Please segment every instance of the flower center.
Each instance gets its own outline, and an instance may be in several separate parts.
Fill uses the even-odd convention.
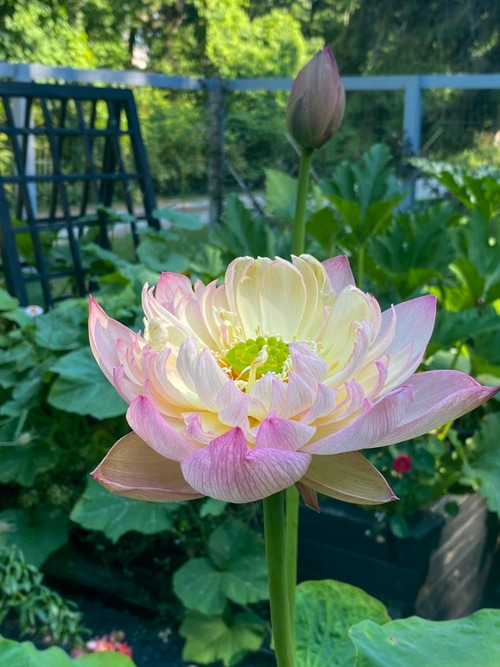
[[[278,374],[284,370],[285,363],[289,356],[288,345],[278,338],[273,336],[269,337],[258,336],[256,339],[249,339],[243,342],[239,342],[230,349],[225,356],[225,360],[233,370],[238,379],[245,379],[253,377],[258,378],[267,373],[272,372]]]

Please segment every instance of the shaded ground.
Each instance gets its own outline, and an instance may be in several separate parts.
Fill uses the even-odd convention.
[[[122,630],[125,634],[125,641],[133,648],[133,659],[138,667],[191,667],[192,663],[187,663],[182,660],[181,656],[184,640],[164,624],[158,623],[155,619],[146,617],[123,607],[121,608],[86,597],[76,596],[68,596],[77,602],[84,615],[85,624],[92,627],[93,632],[99,635],[106,634],[113,630]],[[270,653],[247,656],[244,662],[240,663],[241,667],[276,667],[274,656]],[[217,663],[211,667],[222,667],[222,663]]]
[[[143,614],[119,604],[81,594],[64,594],[65,599],[75,601],[84,615],[83,625],[92,630],[92,636],[100,636],[111,633],[113,630],[125,632],[125,641],[133,649],[133,659],[137,667],[197,667],[197,664],[185,662],[181,658],[184,640],[165,624]],[[249,656],[241,663],[241,667],[275,667],[276,663],[270,650],[265,652]],[[21,641],[32,640],[29,636],[19,637],[16,623],[8,619],[0,628],[0,634],[8,638]],[[222,667],[222,663],[215,663],[209,667]],[[44,644],[34,641],[41,648],[45,648]],[[10,667],[5,664],[0,667]]]

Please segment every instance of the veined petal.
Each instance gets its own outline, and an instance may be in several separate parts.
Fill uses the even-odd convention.
[[[389,445],[422,435],[449,422],[454,420],[479,406],[498,392],[500,387],[491,387],[483,386],[467,375],[458,371],[437,371],[417,373],[406,381],[406,385],[413,388],[414,397],[410,407],[397,426],[380,440],[379,445]]]
[[[401,422],[409,409],[413,398],[413,386],[403,386],[380,399],[377,403],[368,406],[361,416],[347,426],[332,434],[322,438],[305,446],[302,450],[314,454],[336,454],[374,447],[380,444],[385,437],[389,437]],[[318,434],[322,431],[318,429]]]
[[[274,410],[278,415],[283,416],[283,414],[287,400],[288,387],[287,383],[282,382],[275,377],[272,373],[267,373],[254,384],[250,391],[250,395],[258,400],[266,409],[266,415]],[[249,415],[254,416],[253,411]]]
[[[216,396],[230,380],[217,363],[214,356],[210,350],[207,349],[202,351],[196,359],[195,366],[194,380],[197,393],[204,405],[212,411],[216,411]]]
[[[313,456],[307,474],[301,479],[301,484],[308,486],[316,491],[337,499],[347,502],[365,504],[378,504],[396,500],[397,498],[381,473],[376,470],[363,455],[355,451],[329,456]]]
[[[120,363],[117,352],[117,342],[122,339],[132,346],[136,341],[137,335],[125,326],[108,316],[94,298],[90,295],[89,300],[89,337],[91,349],[96,360],[104,374],[110,382],[113,382],[113,369],[119,366]]]
[[[418,368],[433,330],[436,312],[436,298],[432,295],[427,295],[396,305],[394,308],[396,323],[394,334],[390,343],[382,352],[389,355],[388,376],[386,385],[388,389],[401,384]],[[391,356],[411,346],[411,358],[403,367],[391,366]],[[386,310],[382,315],[382,326],[379,335],[383,337],[383,330],[390,316]],[[373,344],[376,348],[377,341]]]
[[[241,503],[262,499],[287,488],[299,480],[307,470],[311,457],[307,454],[264,447],[252,450],[248,447],[242,430],[237,427],[214,440],[207,446],[181,461],[181,469],[186,480],[202,494],[228,502]]]
[[[291,371],[288,377],[287,389],[285,406],[279,415],[286,419],[293,417],[298,417],[311,407],[315,399],[317,392],[317,383],[314,387],[299,374],[295,372]]]
[[[337,395],[336,391],[322,384],[318,384],[316,397],[311,407],[301,418],[301,423],[311,424],[317,420],[332,415],[336,407]]]
[[[113,446],[104,459],[92,473],[93,478],[115,494],[147,501],[162,502],[188,500],[201,497],[200,493],[194,490],[184,479],[179,463],[167,459],[159,455],[134,433],[129,433],[122,438]]]
[[[311,439],[315,432],[315,428],[302,423],[286,419],[282,419],[273,414],[261,423],[257,433],[255,449],[261,448],[265,448],[296,451],[305,445]]]
[[[306,379],[309,377],[316,383],[323,382],[328,368],[326,361],[316,354],[310,346],[306,343],[300,343],[298,342],[289,344],[289,351],[292,362],[293,369],[300,374]]]
[[[170,272],[163,272],[160,276],[154,292],[156,300],[163,306],[169,310],[173,311],[176,307],[178,303],[183,296],[191,296],[193,293],[193,288],[190,280],[187,276]]]
[[[126,416],[127,420],[133,431],[137,434],[153,449],[163,457],[176,461],[181,461],[187,456],[198,450],[197,446],[185,438],[167,423],[160,414],[151,400],[145,396],[138,396],[130,405]]]
[[[323,265],[328,275],[332,288],[337,295],[347,287],[356,285],[349,263],[347,256],[338,256],[329,259],[323,262]]]
[[[127,403],[131,403],[138,395],[144,392],[144,387],[136,383],[125,375],[123,365],[113,369],[113,376],[112,381],[114,386],[118,393]]]

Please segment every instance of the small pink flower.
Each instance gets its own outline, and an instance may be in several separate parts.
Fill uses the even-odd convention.
[[[80,647],[72,651],[71,657],[76,658],[95,652],[104,652],[108,651],[113,652],[117,652],[132,658],[133,654],[132,649],[127,643],[123,641],[124,637],[124,633],[120,631],[98,637],[96,637],[91,639],[86,642],[85,647]]]
[[[403,473],[409,472],[411,469],[413,464],[410,456],[406,454],[400,454],[394,459],[393,464],[393,469],[398,472]]]

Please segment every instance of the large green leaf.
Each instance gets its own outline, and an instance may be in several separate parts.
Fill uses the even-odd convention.
[[[222,614],[226,606],[227,597],[223,588],[224,582],[224,573],[220,572],[209,558],[195,558],[189,560],[176,571],[173,577],[173,589],[175,593],[181,600],[185,607],[192,610],[197,610],[203,614],[210,615]]]
[[[243,613],[237,614],[228,619],[218,616],[207,616],[194,612],[190,612],[182,624],[179,632],[187,640],[183,650],[183,660],[207,664],[220,660],[225,667],[230,667],[237,664],[247,652],[255,652],[261,647],[264,635],[262,620],[250,613]]]
[[[44,563],[48,556],[67,542],[68,537],[67,516],[55,510],[37,507],[35,511],[29,513],[22,510],[9,509],[0,513],[0,521],[5,522],[9,529],[5,534],[7,544],[15,544],[21,549],[27,562],[39,568]]]
[[[224,523],[211,534],[209,541],[209,558],[197,558],[186,562],[173,576],[173,590],[187,608],[196,610],[204,614],[222,614],[228,599],[239,604],[247,604],[257,602],[268,598],[267,573],[263,543],[253,531],[240,521]]]
[[[53,372],[60,374],[52,386],[47,400],[52,406],[64,411],[85,415],[90,415],[98,419],[103,419],[124,414],[127,406],[125,402],[103,375],[88,348],[84,348],[70,353],[62,357],[49,369]]]
[[[355,650],[348,636],[349,628],[354,624],[366,619],[371,619],[374,623],[383,624],[391,620],[383,604],[360,589],[337,581],[326,580],[324,581],[307,581],[300,584],[296,591],[295,632],[295,654],[297,667],[353,667],[355,663]]]
[[[357,657],[356,667],[439,667],[447,666],[460,667],[470,667],[476,665],[483,667],[498,667],[500,663],[500,644],[498,640],[500,633],[500,610],[485,609],[477,612],[471,616],[457,620],[438,622],[415,617],[393,621],[384,625],[379,625],[371,620],[364,621],[351,628],[349,635],[357,650]]]
[[[265,169],[266,183],[266,212],[290,220],[294,219],[297,191],[297,180],[280,171],[269,169]]]
[[[47,444],[38,444],[35,442],[32,444],[16,444],[0,446],[0,482],[4,483],[15,482],[23,486],[29,487],[33,485],[37,475],[52,469],[57,465],[60,453],[57,447]]]
[[[4,288],[0,288],[0,310],[2,311],[11,310],[17,308],[19,304],[18,300],[10,295]]]
[[[180,503],[152,503],[124,497],[112,494],[94,480],[89,479],[86,490],[74,506],[70,516],[72,520],[89,530],[100,530],[115,543],[124,534],[134,530],[144,534],[154,534],[169,530],[172,526],[174,515]]]
[[[147,238],[140,243],[137,249],[137,253],[139,258],[149,269],[160,272],[164,271],[179,272],[188,269],[190,265],[189,259],[184,255],[172,251],[170,244],[162,240]]]
[[[164,207],[153,210],[153,217],[161,220],[165,220],[176,227],[189,230],[198,230],[202,228],[203,224],[199,215],[178,210],[171,207]]]
[[[229,261],[237,256],[265,257],[274,257],[274,238],[270,228],[263,216],[255,216],[241,201],[236,195],[232,194],[227,198],[221,224],[217,225],[210,235],[210,242],[222,249]]]
[[[241,521],[232,521],[221,525],[211,534],[209,541],[209,549],[210,555],[215,564],[224,574],[224,589],[228,598],[240,604],[246,604],[268,599],[268,592],[267,569],[263,541],[256,533]]]
[[[39,650],[30,642],[19,643],[12,640],[0,637],[0,664],[4,667],[134,667],[134,662],[127,656],[114,652],[97,652],[75,659],[71,659],[66,652],[56,646],[43,650]]]
[[[135,665],[131,658],[117,652],[106,651],[89,654],[73,660],[72,664],[75,667],[134,667]]]
[[[37,344],[41,347],[56,351],[71,350],[75,349],[81,346],[83,339],[84,328],[82,324],[84,317],[84,311],[82,306],[73,308],[68,307],[64,308],[61,306],[56,309],[37,317],[35,323],[35,339]]]
[[[7,667],[74,667],[75,664],[69,656],[61,649],[56,647],[52,647],[45,650],[39,650],[30,642],[19,643],[2,637],[0,640],[0,665]]]

